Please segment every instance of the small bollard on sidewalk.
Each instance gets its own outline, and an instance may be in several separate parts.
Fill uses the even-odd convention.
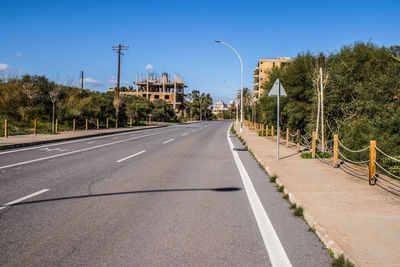
[[[109,119],[107,117],[106,122],[106,127],[108,130],[109,126]]]
[[[274,134],[274,126],[271,126],[271,136],[273,140]]]
[[[73,119],[73,133],[75,131],[76,123],[75,119]]]
[[[97,130],[99,130],[99,121],[100,120],[96,119],[97,126]]]
[[[37,119],[35,119],[34,122],[34,135],[37,135]]]
[[[85,120],[85,126],[87,132],[88,130],[88,119]]]
[[[58,133],[58,119],[56,119],[55,122],[55,133]]]

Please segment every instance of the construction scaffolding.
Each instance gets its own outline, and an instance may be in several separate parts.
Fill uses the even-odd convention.
[[[154,74],[151,75],[147,74],[147,76],[144,80],[142,75],[139,81],[139,75],[136,76],[136,82],[134,82],[135,87],[128,91],[121,92],[122,95],[135,95],[144,97],[152,101],[158,99],[162,99],[173,105],[173,107],[176,113],[181,113],[184,109],[184,88],[186,87],[182,78],[175,74],[174,75],[174,79],[171,81],[167,73],[163,73],[161,79]]]

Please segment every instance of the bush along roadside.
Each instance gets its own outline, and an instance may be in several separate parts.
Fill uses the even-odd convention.
[[[277,180],[278,176],[275,174],[269,175],[265,168],[257,159],[252,151],[247,147],[246,143],[242,137],[238,136],[235,130],[233,124],[230,131],[236,135],[243,145],[245,145],[247,149],[253,157],[257,162],[259,166],[269,177],[269,181],[274,184],[274,187],[276,187],[278,192],[283,193],[282,198],[286,199],[291,204],[289,208],[293,211],[293,215],[304,220],[308,224],[304,217],[304,210],[302,206],[299,206],[295,203],[290,202],[289,192],[285,193],[285,189],[284,185],[277,184]],[[354,267],[355,265],[349,260],[345,258],[343,254],[336,258],[334,256],[334,252],[328,247],[328,253],[335,259],[333,259],[332,263],[332,267]],[[318,156],[322,158],[329,158],[332,156],[328,153],[319,152]],[[317,233],[315,228],[309,225],[308,231],[313,233],[320,239]],[[311,152],[307,153],[302,153],[302,158],[311,158]],[[324,244],[324,242],[320,240],[321,243]],[[308,155],[303,157],[304,154]]]

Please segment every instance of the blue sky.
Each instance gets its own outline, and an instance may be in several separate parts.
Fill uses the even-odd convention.
[[[182,75],[190,90],[198,90],[211,93],[214,101],[223,100],[227,102],[234,98],[234,89],[223,80],[228,80],[240,87],[240,64],[234,52],[225,46],[215,43],[213,39],[219,39],[232,45],[241,54],[244,64],[244,85],[252,89],[252,73],[258,59],[282,56],[294,57],[300,52],[333,52],[356,41],[372,42],[387,46],[399,44],[400,0],[362,1],[225,1],[79,1],[31,1],[1,0],[0,5],[0,68],[6,75],[24,73],[44,75],[60,83],[78,82],[80,70],[84,70],[87,78],[86,88],[103,91],[112,86],[116,76],[117,57],[110,47],[119,43],[131,46],[122,58],[121,69],[121,81],[132,84],[138,74],[147,74],[146,66],[150,64],[156,73],[165,72]]]

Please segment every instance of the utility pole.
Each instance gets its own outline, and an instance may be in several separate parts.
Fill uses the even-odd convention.
[[[118,55],[118,75],[117,80],[116,99],[116,120],[115,127],[118,128],[118,119],[120,100],[120,95],[119,97],[120,91],[120,58],[121,54],[123,55],[125,54],[121,53],[121,50],[128,50],[129,46],[124,46],[120,44],[116,45],[118,46],[112,46],[112,50],[117,51]]]
[[[321,66],[320,69],[320,79],[321,97],[321,138],[322,152],[325,152],[324,147],[324,101],[323,95],[324,97],[323,90],[323,71]]]
[[[84,71],[81,71],[81,88],[83,91],[84,79]]]
[[[200,98],[200,123],[202,120],[202,98]]]

